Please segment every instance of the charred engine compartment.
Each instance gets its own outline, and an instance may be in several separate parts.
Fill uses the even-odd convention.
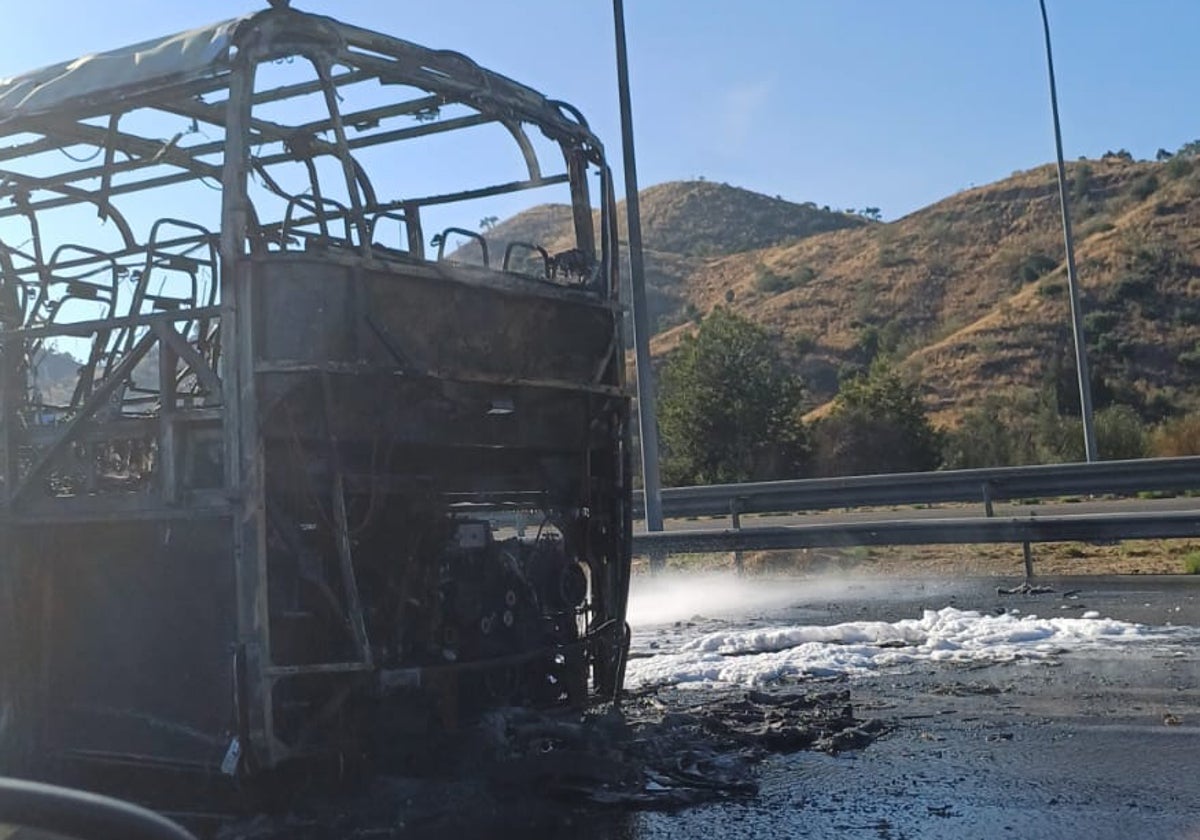
[[[580,637],[580,622],[588,594],[588,577],[577,557],[569,556],[561,536],[547,535],[528,540],[515,536],[497,540],[488,521],[457,520],[445,552],[438,559],[437,589],[407,595],[404,587],[383,590],[395,597],[391,605],[369,603],[365,606],[372,625],[378,624],[385,637],[389,628],[399,628],[393,648],[384,651],[383,665],[401,665],[406,659],[451,662],[510,657],[531,650],[545,650],[570,645]],[[488,683],[488,693],[498,703],[570,701],[566,680],[550,671],[543,685],[532,684],[527,687],[537,695],[517,697],[518,684]],[[566,665],[561,652],[552,658],[556,665]]]

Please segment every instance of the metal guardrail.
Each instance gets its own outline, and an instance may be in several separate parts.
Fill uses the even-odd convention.
[[[1129,539],[1200,537],[1200,500],[1195,511],[1100,513],[1019,518],[994,516],[993,501],[1103,494],[1129,495],[1145,491],[1182,491],[1200,489],[1200,456],[845,477],[674,488],[661,492],[665,517],[731,516],[733,529],[683,530],[636,534],[634,552],[660,557],[668,554],[789,549],[826,546],[909,545],[1075,541],[1100,542]],[[844,508],[982,502],[985,517],[907,518],[895,513],[880,513],[879,519],[778,526],[741,528],[741,515],[755,513],[783,513]]]
[[[1143,491],[1181,491],[1200,488],[1200,457],[1183,457],[891,474],[671,488],[661,491],[665,517],[714,516],[748,513],[778,513],[856,507],[973,502],[982,502],[990,515],[991,501],[1093,494],[1131,494]],[[640,499],[635,502],[635,516],[641,515]]]
[[[1200,537],[1200,509],[1194,511],[1143,512],[1019,518],[988,517],[933,519],[899,519],[790,526],[751,527],[742,529],[680,530],[635,534],[634,553],[653,556],[680,553],[707,553],[776,550],[838,546],[966,544],[975,543],[1094,542],[1135,539]]]

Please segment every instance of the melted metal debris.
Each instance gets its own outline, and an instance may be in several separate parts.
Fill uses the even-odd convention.
[[[493,726],[503,727],[503,753],[496,768],[506,781],[556,797],[568,797],[593,803],[639,808],[671,808],[719,799],[752,796],[758,791],[753,767],[767,755],[809,749],[830,753],[865,747],[886,728],[880,720],[856,721],[847,689],[819,692],[783,692],[658,689],[627,696],[622,709],[568,723],[527,712],[510,712],[492,719]]]
[[[1052,587],[1045,585],[1035,585],[1028,581],[1026,581],[1015,587],[1009,588],[997,587],[996,591],[998,595],[1029,595],[1050,594],[1056,592]]]
[[[674,809],[709,801],[752,797],[758,792],[756,766],[769,755],[808,749],[831,753],[863,748],[887,729],[881,720],[856,720],[847,688],[812,692],[798,688],[771,692],[719,689],[651,689],[627,695],[621,708],[572,715],[511,708],[491,713],[452,748],[461,754],[435,778],[377,777],[356,793],[317,801],[310,799],[287,815],[255,818],[228,825],[217,835],[222,840],[319,840],[336,837],[371,838],[437,836],[487,825],[527,830],[583,824],[598,812],[622,812],[638,809]]]

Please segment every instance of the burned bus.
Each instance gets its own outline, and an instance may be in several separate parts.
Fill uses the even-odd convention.
[[[630,560],[629,400],[626,392],[613,187],[601,144],[578,111],[449,51],[432,49],[275,3],[275,9],[0,80],[0,754],[6,772],[39,774],[66,766],[130,766],[250,777],[310,759],[346,759],[497,706],[577,706],[613,698],[622,684]],[[489,241],[494,215],[517,192],[554,193],[563,232],[552,241]]]

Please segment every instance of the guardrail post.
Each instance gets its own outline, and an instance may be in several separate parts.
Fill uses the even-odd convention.
[[[666,564],[667,552],[662,551],[655,549],[651,549],[648,556],[649,562],[649,567],[651,575],[656,575],[664,571]]]
[[[992,497],[992,488],[990,482],[984,482],[982,486],[982,491],[985,510],[985,515],[990,518],[994,516],[993,502]]]
[[[1026,582],[1031,582],[1034,575],[1033,566],[1033,561],[1030,543],[1027,541],[1023,543],[1023,553],[1025,570]]]
[[[730,512],[733,530],[741,530],[740,512],[741,498],[734,498],[730,500]],[[744,572],[743,554],[740,548],[734,550],[734,561],[735,571],[739,576]]]

